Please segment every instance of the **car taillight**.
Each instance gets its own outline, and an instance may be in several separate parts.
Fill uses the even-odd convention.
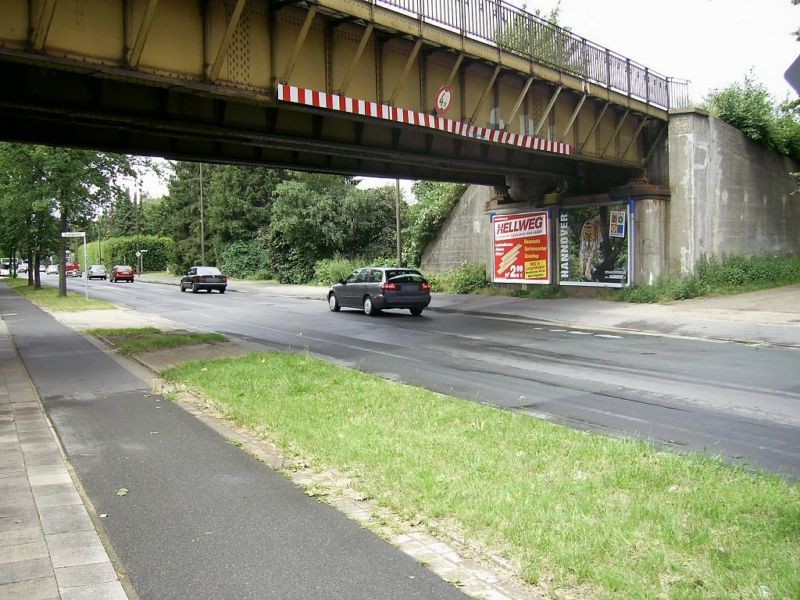
[[[392,282],[386,282],[381,285],[381,290],[384,291],[398,291],[401,289],[400,288],[399,284]]]
[[[430,292],[430,285],[427,281],[420,283],[420,291],[428,293]]]
[[[202,283],[207,281],[205,276],[201,276],[199,277],[198,278],[198,282]]]

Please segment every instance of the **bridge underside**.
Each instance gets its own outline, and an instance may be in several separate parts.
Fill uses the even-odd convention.
[[[421,10],[460,7],[463,28],[470,11],[488,33],[461,31],[431,21],[427,15],[400,10],[406,1],[344,0],[6,0],[0,10],[0,139],[81,147],[186,160],[238,163],[345,174],[455,181],[500,186],[511,180],[532,182],[543,193],[557,188],[590,193],[625,183],[644,166],[666,127],[665,80],[574,37],[558,42],[563,32],[543,30],[551,62],[546,66],[506,45],[519,43],[520,21],[520,15],[499,12],[500,2],[481,0],[469,4],[448,0],[415,4]],[[437,92],[447,89],[450,111],[439,110]],[[585,68],[600,73],[584,77],[577,71]],[[661,103],[651,104],[650,92],[657,93]],[[609,80],[605,87],[596,83],[597,77]],[[553,50],[567,51],[554,60]]]

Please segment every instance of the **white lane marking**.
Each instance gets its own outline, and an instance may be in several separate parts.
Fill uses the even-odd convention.
[[[593,334],[589,332],[579,331],[570,331],[569,333],[573,335],[591,335]]]
[[[595,334],[596,337],[611,339],[622,339],[622,336],[613,335],[609,334]]]

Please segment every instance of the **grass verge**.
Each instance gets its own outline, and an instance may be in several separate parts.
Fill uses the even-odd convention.
[[[69,291],[67,297],[58,297],[58,289],[50,286],[43,286],[37,290],[32,286],[28,286],[27,278],[4,279],[17,293],[28,298],[36,304],[52,311],[73,312],[88,310],[116,310],[117,307],[112,304],[92,298],[86,299],[84,295]]]
[[[178,331],[163,332],[157,328],[149,327],[141,328],[99,328],[87,330],[89,334],[108,339],[118,350],[122,355],[131,355],[165,349],[198,344],[227,342],[227,337],[217,333],[202,333]]]
[[[649,444],[574,431],[533,418],[434,393],[342,368],[307,356],[269,353],[238,358],[196,362],[169,369],[164,377],[198,390],[236,423],[263,434],[288,452],[310,460],[317,470],[333,467],[355,478],[358,487],[383,505],[409,519],[425,518],[452,524],[472,539],[500,551],[520,565],[522,574],[529,583],[546,583],[550,590],[584,590],[577,595],[604,598],[800,598],[800,496],[798,486],[768,475],[754,475],[711,458],[655,451]]]

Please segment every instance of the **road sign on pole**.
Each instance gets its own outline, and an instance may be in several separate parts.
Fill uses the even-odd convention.
[[[84,237],[85,239],[85,232],[61,232],[61,237],[69,238],[76,237]]]

